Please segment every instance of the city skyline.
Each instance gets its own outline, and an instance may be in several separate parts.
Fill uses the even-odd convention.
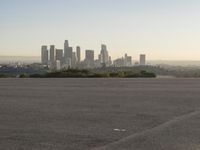
[[[154,60],[200,60],[200,44],[199,46],[200,32],[199,28],[200,24],[199,18],[200,16],[200,2],[196,0],[188,1],[190,0],[151,0],[153,1],[143,0],[139,1],[133,0],[123,0],[125,1],[116,0],[114,4],[112,0],[104,0],[100,1],[94,0],[60,0],[56,1],[50,0],[45,0],[41,1],[37,0],[19,0],[17,1],[5,0],[0,1],[0,33],[1,31],[0,39],[1,43],[0,48],[0,56],[41,56],[37,49],[40,49],[40,45],[47,45],[52,44],[57,45],[58,48],[62,48],[62,39],[69,39],[72,45],[80,45],[84,49],[92,49],[96,51],[99,50],[99,45],[102,43],[106,43],[109,47],[110,54],[116,59],[125,53],[134,56],[144,53],[148,55],[149,59]]]
[[[116,59],[112,59],[112,55],[109,54],[109,51],[106,44],[101,44],[101,48],[99,54],[98,52],[98,57],[95,57],[95,51],[91,49],[82,50],[80,46],[76,46],[76,49],[73,49],[73,47],[71,47],[70,43],[68,40],[64,40],[63,49],[59,49],[54,45],[46,46],[48,45],[42,45],[41,48],[41,64],[44,66],[54,70],[55,69],[57,70],[69,68],[91,68],[112,67],[131,67],[135,65],[138,66],[138,65],[143,66],[147,65],[146,60],[146,54],[140,54],[139,59],[139,61],[135,60],[133,62],[133,57],[128,55],[126,52],[123,56],[122,56]],[[81,52],[86,54],[83,56],[85,57],[81,57]]]

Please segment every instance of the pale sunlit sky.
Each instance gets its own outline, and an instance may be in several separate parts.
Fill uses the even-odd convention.
[[[99,52],[101,43],[105,43],[108,47],[109,53],[114,58],[121,57],[125,52],[137,59],[140,53],[146,53],[149,59],[170,60],[200,60],[200,0],[0,0],[0,56],[8,55],[17,56],[40,56],[40,49],[41,45],[48,45],[55,44],[57,49],[63,48],[63,44],[65,39],[69,40],[71,46],[81,45],[82,50],[89,49],[95,50],[96,56]]]

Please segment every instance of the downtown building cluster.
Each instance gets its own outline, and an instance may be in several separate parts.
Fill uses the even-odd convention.
[[[80,46],[77,46],[75,51],[73,51],[73,48],[69,46],[68,40],[65,40],[64,45],[64,49],[56,49],[55,45],[50,45],[50,47],[48,50],[48,46],[44,45],[41,48],[41,61],[42,65],[48,66],[50,69],[61,70],[59,69],[70,68],[91,68],[110,67],[129,67],[133,66],[133,62],[132,57],[125,54],[125,56],[121,58],[115,59],[117,60],[112,61],[111,56],[110,57],[107,48],[107,46],[103,44],[101,46],[100,54],[99,54],[97,59],[95,59],[94,50],[85,50],[85,59],[81,61],[81,50]],[[140,62],[135,64],[140,65],[145,65],[146,63],[146,57],[144,54],[140,55]]]

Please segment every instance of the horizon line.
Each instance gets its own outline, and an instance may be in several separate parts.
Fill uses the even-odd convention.
[[[146,61],[200,61],[200,59],[198,60],[194,59],[196,60],[186,59],[149,59]],[[31,56],[25,55],[27,56],[20,55],[22,56],[10,55],[0,55],[0,57],[28,57],[26,58],[30,57],[34,57],[41,58],[41,56]],[[119,58],[121,58],[120,56]],[[118,59],[117,57],[116,59]]]

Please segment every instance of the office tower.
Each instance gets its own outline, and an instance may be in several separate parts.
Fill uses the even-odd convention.
[[[55,60],[55,47],[56,46],[52,45],[50,47],[50,63],[53,64],[54,64]]]
[[[47,46],[42,46],[41,49],[41,63],[44,65],[48,65],[48,51]]]
[[[101,59],[102,61],[101,56],[101,54],[99,54],[98,56],[98,60],[97,58],[94,63],[96,65],[93,65],[97,68],[102,67]]]
[[[98,56],[98,60],[99,60],[101,64],[102,62],[102,55],[100,53]]]
[[[76,67],[77,60],[76,55],[76,53],[74,51],[72,54],[72,67]]]
[[[131,56],[127,56],[127,63],[126,61],[127,64],[126,65],[127,67],[131,67],[132,65],[132,57]]]
[[[60,60],[56,60],[56,70],[61,70],[61,64]]]
[[[119,58],[113,61],[114,68],[115,67],[123,67],[124,65],[124,58]]]
[[[85,63],[87,68],[93,68],[94,66],[94,51],[92,50],[86,50],[85,53]]]
[[[70,58],[72,59],[72,53],[73,49],[74,48],[70,47],[69,46],[68,40],[65,40],[64,47],[64,57],[65,59]]]
[[[124,62],[124,66],[127,66],[127,59],[128,55],[126,54],[125,53]]]
[[[70,62],[72,62],[71,58],[66,58],[68,59],[63,58],[63,61],[61,66],[63,67],[61,68],[67,69],[72,67],[72,63]]]
[[[68,40],[65,40],[64,45],[64,57],[67,58],[67,49],[69,46]]]
[[[65,58],[69,58],[72,59],[73,49],[72,47],[67,47],[66,49]]]
[[[67,58],[66,61],[66,65],[65,65],[67,69],[72,67],[72,62],[71,58]]]
[[[61,49],[56,49],[56,60],[59,60],[61,62],[63,58],[63,50]]]
[[[64,57],[67,58],[71,58],[72,60],[72,53],[73,49],[74,48],[70,47],[69,46],[68,40],[65,40],[64,47]]]
[[[64,46],[64,61],[66,64],[67,65],[69,66],[67,67],[72,67],[72,61],[73,57],[72,59],[73,52],[73,48],[71,46],[70,48],[68,42],[66,39]]]
[[[85,60],[88,61],[92,61],[93,63],[94,59],[94,51],[92,50],[86,50],[85,53]]]
[[[107,65],[109,61],[109,57],[106,45],[102,44],[101,47],[101,51],[102,61],[100,61],[104,64],[103,65],[107,66]]]
[[[127,55],[128,54],[125,54],[124,63],[125,66],[128,67],[132,66],[132,57]]]
[[[65,68],[71,68],[72,66],[72,61],[73,49],[74,48],[70,47],[69,46],[68,40],[65,40],[64,45],[64,52],[63,65],[61,65]]]
[[[146,65],[146,55],[145,54],[141,54],[140,57],[140,65],[142,66]]]
[[[112,64],[112,60],[110,55],[109,57],[109,61],[108,65],[111,66]]]
[[[94,64],[95,68],[99,68],[102,67],[101,62],[100,63],[99,59],[96,59],[94,62]]]
[[[77,63],[80,63],[81,59],[81,50],[79,46],[77,46],[76,49],[76,53]]]

